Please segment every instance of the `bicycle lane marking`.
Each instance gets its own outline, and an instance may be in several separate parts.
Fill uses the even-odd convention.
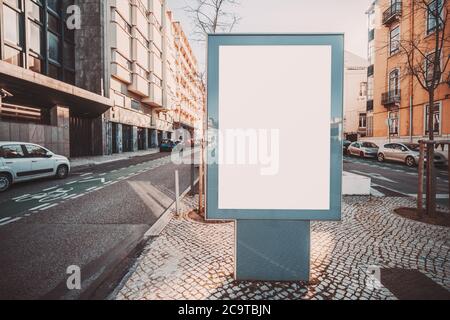
[[[24,217],[29,217],[31,213],[41,212],[48,209],[53,208],[64,202],[77,199],[92,192],[98,191],[110,185],[112,185],[122,180],[128,179],[144,172],[150,171],[166,164],[170,163],[170,156],[166,157],[138,164],[130,168],[126,167],[110,171],[106,174],[90,175],[85,176],[84,179],[79,179],[65,184],[65,185],[48,188],[33,194],[27,194],[13,198],[2,205],[2,211],[7,214],[10,219],[7,223],[18,221],[22,218],[16,219],[20,214],[24,213]],[[1,220],[5,217],[0,217]],[[158,160],[162,161],[156,162]]]

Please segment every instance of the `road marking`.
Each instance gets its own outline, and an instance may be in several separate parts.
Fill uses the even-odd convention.
[[[99,176],[105,176],[106,174],[107,173],[103,173],[99,174]]]
[[[36,207],[29,209],[29,211],[35,211],[40,209],[49,205],[50,204],[45,203],[45,204],[40,205]]]
[[[44,192],[52,190],[57,188],[60,186],[56,186],[54,187],[48,188],[43,190]]]
[[[375,179],[381,180],[393,183],[399,183],[397,182],[392,180],[380,175],[381,174],[373,173],[366,173],[361,171],[355,170],[349,170],[352,172],[363,175],[371,177]]]
[[[11,219],[11,217],[5,217],[7,218],[0,219],[0,223],[5,221]]]
[[[105,178],[97,178],[95,179],[86,179],[79,182],[81,183],[85,183],[89,182],[100,181],[102,183],[104,183],[106,181]]]
[[[94,174],[92,172],[88,172],[90,173],[86,173],[79,176],[82,177],[83,177]]]
[[[21,196],[11,199],[15,201],[17,200],[21,200],[19,199],[25,198],[29,196],[30,196],[30,194],[26,194]]]
[[[17,217],[19,218],[15,218],[11,220],[1,223],[0,222],[0,226],[2,226],[18,221],[22,219],[22,217]]]
[[[79,180],[75,180],[77,181],[73,181],[71,182],[65,184],[67,185],[71,185],[79,182]]]
[[[47,210],[48,209],[54,207],[58,205],[58,203],[54,203],[56,204],[51,204],[46,207],[40,208],[39,211]]]
[[[75,196],[71,198],[71,200],[79,198],[85,195],[85,193],[81,194]]]

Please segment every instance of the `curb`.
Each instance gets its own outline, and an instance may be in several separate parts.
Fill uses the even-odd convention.
[[[174,215],[173,210],[176,206],[177,201],[175,200],[165,211],[160,217],[150,228],[144,235],[143,239],[146,240],[152,237],[156,237],[160,235],[170,221]],[[189,186],[180,196],[180,202],[191,190],[191,186]],[[194,185],[195,185],[199,182],[199,178],[198,178],[194,181]]]

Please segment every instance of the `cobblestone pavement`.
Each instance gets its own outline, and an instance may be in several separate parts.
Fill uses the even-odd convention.
[[[342,222],[312,222],[311,282],[298,282],[234,282],[233,277],[233,269],[234,223],[212,224],[202,224],[183,217],[174,217],[161,235],[151,240],[114,295],[116,299],[151,299],[301,299],[397,299],[392,293],[375,280],[368,270],[374,265],[383,268],[399,268],[419,270],[444,288],[450,291],[450,228],[432,226],[402,218],[391,212],[394,208],[404,206],[414,206],[414,200],[407,198],[344,197]],[[193,203],[193,199],[184,200],[185,212]]]

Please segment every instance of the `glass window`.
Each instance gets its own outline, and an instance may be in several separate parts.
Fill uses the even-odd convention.
[[[28,15],[32,18],[38,21],[42,21],[42,7],[33,1],[28,0]]]
[[[397,111],[393,112],[390,112],[389,115],[389,132],[391,136],[394,135],[394,136],[398,135],[399,131],[399,115]]]
[[[42,42],[43,44],[42,37],[42,30],[41,26],[35,23],[30,21],[30,33],[29,37],[30,41],[30,49],[34,52],[40,55],[42,55]]]
[[[48,69],[48,76],[49,76],[55,79],[60,79],[60,70],[59,66],[55,65],[50,63]]]
[[[19,13],[15,11],[9,7],[5,5],[3,6],[4,24],[6,27],[4,31],[5,40],[12,44],[20,46],[21,44],[20,38],[21,30],[20,22],[19,17]]]
[[[48,151],[41,147],[33,145],[25,145],[28,156],[29,157],[44,157],[47,155]]]
[[[389,92],[391,96],[396,96],[399,94],[400,88],[399,70],[398,69],[394,69],[389,75]]]
[[[394,54],[398,52],[400,48],[400,28],[401,27],[397,26],[390,31],[390,42],[389,40],[390,55]]]
[[[440,134],[440,103],[436,103],[434,107],[433,118],[434,118],[433,125],[434,129],[434,133],[438,135]],[[426,105],[426,109],[425,122],[424,127],[425,125],[425,134],[427,134],[429,133],[429,129],[428,122],[429,122],[430,110],[429,105]]]
[[[59,8],[60,0],[47,0],[47,7],[56,13],[59,13],[60,11],[60,6]]]
[[[366,128],[366,118],[367,118],[365,113],[361,114],[359,116],[359,128]]]
[[[61,33],[60,29],[61,29],[60,19],[55,16],[51,14],[49,14],[48,17],[48,29],[54,33],[59,34]]]
[[[48,36],[49,58],[54,61],[60,62],[60,51],[59,47],[60,45],[59,41],[60,41],[58,36],[54,35],[54,34],[49,32],[48,35]]]
[[[8,145],[2,147],[2,156],[7,159],[22,158],[26,157],[25,156],[22,148],[21,145]]]
[[[429,34],[435,31],[437,26],[440,28],[442,27],[442,22],[444,10],[443,9],[443,0],[435,0],[431,2],[430,2],[427,7],[427,34]],[[436,15],[436,3],[438,3],[438,15]]]

